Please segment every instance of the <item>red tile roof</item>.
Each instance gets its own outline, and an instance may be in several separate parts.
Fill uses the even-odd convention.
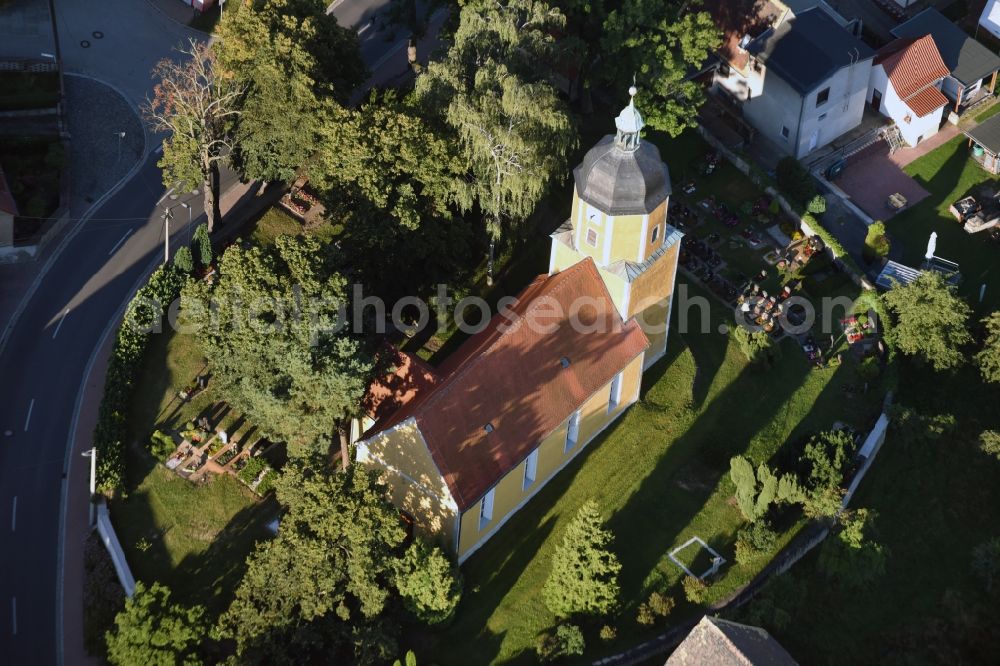
[[[895,39],[877,52],[874,64],[883,66],[897,95],[919,116],[924,116],[946,104],[948,100],[938,91],[936,95],[925,91],[934,86],[938,80],[949,75],[950,71],[943,61],[932,36],[928,34],[918,39]]]
[[[785,12],[784,8],[767,0],[704,0],[702,8],[710,13],[716,25],[723,34],[723,43],[719,49],[719,54],[732,66],[742,71],[747,67],[749,57],[747,51],[739,49],[739,42],[746,35],[755,37],[774,24]]]
[[[366,433],[368,438],[413,417],[460,511],[469,508],[587,400],[648,347],[648,338],[634,319],[624,324],[592,260],[588,258],[560,273],[536,278],[518,297],[516,303],[494,316],[487,328],[471,337],[438,371],[443,380]],[[574,330],[569,314],[578,312],[576,319],[592,332]],[[562,357],[569,359],[568,368],[561,364]]]
[[[373,381],[363,401],[365,412],[376,421],[390,416],[403,406],[438,383],[438,378],[433,369],[417,356],[390,347],[383,353],[392,354],[392,358],[379,360],[392,366],[392,372]]]
[[[2,168],[0,166],[0,211],[15,216],[19,215],[15,202],[7,184]]]
[[[917,116],[922,117],[927,115],[935,111],[948,104],[949,100],[936,87],[930,86],[904,100],[904,102]]]

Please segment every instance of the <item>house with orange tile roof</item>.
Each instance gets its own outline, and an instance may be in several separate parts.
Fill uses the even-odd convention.
[[[12,194],[7,183],[2,167],[0,167],[0,247],[5,247],[13,244],[13,220],[18,214],[17,207]]]
[[[919,142],[936,134],[941,125],[945,108],[950,103],[941,90],[942,83],[950,71],[944,62],[936,46],[933,36],[928,34],[916,39],[896,39],[879,50],[873,62],[867,100],[872,108],[895,122],[904,140],[911,146],[916,146]]]
[[[594,146],[574,173],[576,183],[569,220],[552,235],[549,272],[539,276],[437,368],[431,369],[411,357],[372,392],[376,404],[368,411],[374,422],[356,443],[356,462],[381,470],[393,501],[423,533],[433,537],[463,561],[492,537],[552,479],[639,399],[642,373],[665,354],[681,235],[666,222],[671,180],[655,145],[641,140],[642,118],[631,102],[616,119],[617,135],[608,135]]]

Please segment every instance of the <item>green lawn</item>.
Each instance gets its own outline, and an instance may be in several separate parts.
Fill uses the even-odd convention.
[[[995,663],[1000,652],[1000,638],[994,630],[996,599],[971,572],[972,548],[1000,532],[994,508],[1000,505],[1000,462],[977,451],[976,438],[982,429],[1000,429],[1000,413],[985,407],[1000,401],[1000,390],[982,385],[974,368],[967,368],[954,375],[937,374],[905,362],[901,368],[898,401],[929,415],[952,412],[959,423],[956,432],[932,443],[916,443],[891,432],[851,506],[875,509],[879,541],[890,550],[885,575],[858,591],[849,591],[823,577],[812,554],[790,572],[807,602],[785,609],[792,619],[784,629],[768,627],[797,660],[811,664],[880,663],[898,664]]]
[[[994,100],[988,108],[982,111],[975,116],[975,121],[980,123],[998,113],[1000,113],[1000,105]]]
[[[976,193],[981,184],[994,191],[997,187],[996,179],[983,170],[969,157],[967,138],[960,136],[907,166],[905,171],[929,191],[931,196],[907,210],[891,218],[887,223],[887,228],[893,240],[902,246],[904,264],[919,265],[923,258],[930,232],[938,232],[937,256],[959,262],[964,280],[958,291],[976,308],[981,284],[987,284],[983,308],[986,312],[1000,307],[1000,262],[996,261],[1000,247],[989,238],[988,232],[969,235],[948,211],[950,204],[963,196]]]
[[[325,223],[313,228],[306,229],[300,221],[278,207],[274,206],[265,210],[260,217],[249,224],[249,240],[256,245],[265,246],[273,244],[277,237],[283,235],[309,235],[314,237],[322,243],[327,243],[331,241],[340,233],[341,229],[329,223]]]
[[[539,597],[554,548],[577,508],[587,499],[597,499],[616,538],[616,548],[623,565],[622,582],[625,607],[613,622],[619,630],[616,642],[602,646],[592,630],[588,636],[588,658],[629,647],[659,630],[642,628],[634,621],[637,604],[653,589],[668,589],[678,602],[673,621],[695,614],[679,589],[681,571],[667,559],[667,552],[697,534],[728,560],[708,599],[719,599],[750,580],[764,562],[746,570],[734,564],[733,536],[743,520],[731,501],[732,487],[727,475],[729,457],[741,452],[756,461],[770,460],[787,441],[842,421],[862,427],[877,414],[880,399],[876,391],[865,397],[845,393],[840,387],[857,379],[851,363],[837,368],[813,369],[793,342],[785,342],[782,362],[768,373],[750,367],[726,336],[693,332],[671,336],[668,357],[647,373],[642,399],[517,514],[500,533],[464,565],[466,591],[456,622],[423,647],[427,659],[444,664],[532,661],[535,637],[556,622]],[[713,303],[711,330],[729,318],[729,311]],[[801,525],[791,516],[782,543]]]

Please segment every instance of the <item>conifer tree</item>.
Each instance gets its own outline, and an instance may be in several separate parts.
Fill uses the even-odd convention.
[[[616,555],[608,549],[614,536],[603,527],[602,520],[596,502],[589,500],[583,504],[576,516],[566,529],[562,542],[556,549],[552,562],[552,570],[542,590],[543,598],[548,608],[559,617],[568,617],[576,615],[605,615],[611,612],[618,603],[619,589],[618,577],[621,567]]]

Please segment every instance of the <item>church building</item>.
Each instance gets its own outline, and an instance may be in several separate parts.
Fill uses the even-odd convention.
[[[511,308],[503,310],[436,369],[408,355],[397,371],[377,387],[377,404],[357,445],[357,462],[381,469],[394,503],[414,520],[417,529],[441,542],[462,562],[494,535],[502,525],[639,397],[642,373],[665,354],[681,234],[666,223],[670,192],[669,172],[654,144],[641,141],[642,119],[632,100],[615,120],[617,132],[598,141],[574,171],[575,185],[570,218],[553,233],[549,272],[530,283]]]

